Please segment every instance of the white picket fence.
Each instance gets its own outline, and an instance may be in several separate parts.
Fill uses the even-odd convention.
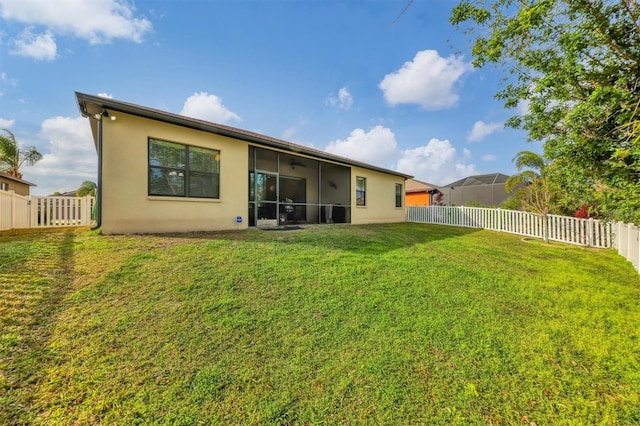
[[[633,264],[636,270],[640,272],[640,227],[633,224],[628,224],[620,222],[614,224],[614,246],[620,255],[624,257]]]
[[[582,219],[548,214],[546,230],[544,216],[526,212],[498,209],[457,206],[432,206],[422,207],[408,206],[407,211],[407,221],[487,229],[544,239],[546,235],[549,240],[592,247],[612,247],[612,224],[592,219]]]
[[[408,206],[407,211],[407,222],[415,222],[487,229],[543,239],[547,235],[549,240],[578,245],[592,247],[617,249],[618,253],[632,263],[636,270],[640,271],[640,228],[636,225],[619,222],[614,224],[592,219],[582,219],[570,217],[553,215],[547,215],[547,224],[545,232],[544,216],[526,212],[498,209],[457,206]]]
[[[95,201],[93,197],[68,197],[56,196],[48,197],[16,195],[14,191],[0,191],[0,230],[28,228],[46,228],[53,227],[86,226],[91,224],[91,213]]]

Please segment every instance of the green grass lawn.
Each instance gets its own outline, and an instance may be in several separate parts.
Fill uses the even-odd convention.
[[[405,223],[367,226],[320,226],[294,231],[260,231],[152,236],[106,236],[83,230],[0,236],[0,424],[391,424],[640,424],[640,279],[630,264],[610,250],[598,250],[523,240],[516,236],[486,231]]]

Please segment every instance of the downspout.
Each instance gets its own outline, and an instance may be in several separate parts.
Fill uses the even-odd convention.
[[[97,151],[98,157],[98,178],[96,196],[97,212],[96,225],[91,228],[91,230],[95,230],[101,227],[102,217],[102,142],[102,118],[97,119],[98,147]]]

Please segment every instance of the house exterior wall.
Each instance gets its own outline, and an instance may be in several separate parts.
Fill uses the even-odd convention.
[[[405,202],[406,206],[430,206],[430,198],[429,200],[430,195],[426,192],[414,192],[412,193],[407,193],[405,197]]]
[[[402,194],[404,194],[404,178],[400,176],[396,176],[362,168],[356,167],[352,167],[351,174],[351,183],[352,187],[351,200],[351,223],[356,224],[395,222],[403,222],[405,219],[405,210],[404,205],[401,207],[395,207],[395,184],[402,184]],[[356,177],[362,177],[366,178],[366,206],[356,206]],[[402,199],[404,203],[404,197]]]
[[[102,218],[102,229],[105,234],[178,232],[243,229],[248,227],[248,143],[209,133],[177,126],[122,113],[115,113],[117,121],[103,120]],[[148,137],[189,145],[220,150],[220,200],[156,196],[148,196]],[[238,216],[243,218],[242,224],[235,223]]]
[[[27,184],[19,182],[0,176],[0,183],[6,184],[8,191],[14,191],[18,195],[26,196],[30,195],[30,186]]]

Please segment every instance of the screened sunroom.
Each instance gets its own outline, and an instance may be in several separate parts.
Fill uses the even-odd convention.
[[[342,223],[351,223],[350,201],[351,197],[351,172],[349,167],[254,146],[249,146],[249,197],[248,210],[249,226],[270,226],[296,224]]]

